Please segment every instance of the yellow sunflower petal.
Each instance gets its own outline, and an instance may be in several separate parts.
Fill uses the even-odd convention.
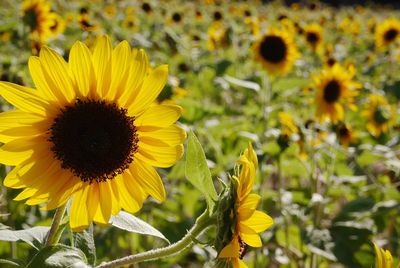
[[[247,226],[253,230],[257,233],[263,232],[271,226],[273,225],[273,220],[271,217],[264,213],[256,210],[251,216],[251,217],[244,221],[240,221],[240,226],[243,225]]]
[[[54,194],[54,195],[42,209],[45,210],[52,210],[63,205],[64,204],[71,198],[71,196],[83,186],[82,182],[78,179],[71,175],[69,179],[66,180],[66,182],[59,191],[59,192]]]
[[[255,194],[249,194],[243,201],[240,205],[238,209],[238,219],[241,221],[248,219],[254,212],[256,209],[256,208],[258,205],[261,198],[259,195]]]
[[[240,233],[240,236],[243,241],[244,242],[248,245],[252,247],[261,247],[262,245],[262,243],[259,235],[255,233]]]
[[[76,96],[68,67],[68,65],[62,57],[58,53],[51,49],[45,46],[41,49],[39,57],[44,75],[48,84],[48,89],[52,90],[52,94],[56,96],[59,103],[64,104],[70,103]]]
[[[182,157],[183,153],[183,145],[179,145],[172,147],[165,147],[153,146],[139,141],[138,145],[139,147],[136,157],[141,160],[153,166],[158,167],[169,167],[173,165],[176,161]]]
[[[101,36],[97,41],[94,49],[93,56],[93,64],[97,82],[97,91],[98,95],[102,97],[106,96],[108,90],[110,85],[111,79],[111,60],[112,50],[111,43],[110,39],[106,36]]]
[[[91,197],[88,196],[89,187],[83,187],[83,188],[75,193],[73,197],[71,206],[70,211],[70,225],[72,229],[76,232],[78,232],[88,227],[90,223],[88,216],[87,206],[86,205],[86,200]]]
[[[48,100],[53,101],[57,101],[57,97],[53,94],[53,90],[52,89],[48,84],[45,77],[39,57],[35,56],[31,56],[29,59],[28,64],[30,73],[33,81],[40,95]]]
[[[37,150],[41,150],[44,149],[37,145],[38,140],[34,138],[28,139],[18,139],[11,141],[0,147],[0,163],[7,165],[15,166],[27,159]]]
[[[186,133],[181,127],[174,125],[159,130],[153,131],[143,132],[139,132],[139,136],[141,141],[148,144],[156,144],[160,146],[175,146],[181,144],[186,138]]]
[[[233,238],[231,242],[222,249],[218,256],[218,258],[239,258],[239,253],[240,247],[237,236],[233,236]]]
[[[134,179],[137,179],[138,182],[148,194],[155,198],[157,200],[161,202],[165,200],[166,196],[165,189],[162,181],[159,175],[154,168],[136,158],[130,168],[131,173]]]
[[[98,183],[99,193],[99,198],[100,202],[99,202],[97,211],[96,212],[93,219],[96,223],[103,224],[107,224],[109,221],[111,215],[112,207],[112,194],[109,183],[108,182],[104,182],[102,183]]]
[[[76,42],[72,47],[69,57],[69,67],[72,74],[76,82],[77,90],[82,98],[83,97],[89,96],[89,93],[94,91],[96,86],[96,82],[94,76],[94,71],[91,52],[86,45],[80,42]],[[94,98],[96,96],[92,95],[90,97]]]
[[[233,267],[236,268],[248,268],[248,267],[241,259],[237,258],[236,258],[232,260],[233,264]]]
[[[156,130],[156,129],[168,127],[176,122],[180,116],[182,112],[182,108],[178,106],[174,105],[154,105],[149,108],[141,115],[135,120],[135,124],[138,128],[138,130],[143,132]]]
[[[129,174],[128,178],[124,178],[126,177],[121,175],[117,176],[114,180],[116,184],[116,187],[118,187],[119,195],[119,202],[122,208],[131,213],[135,213],[136,212],[141,208],[141,203],[140,205],[137,201],[137,196],[133,193],[129,192],[127,187],[124,182],[124,180],[128,179],[133,180],[135,179],[131,177],[130,176]],[[139,192],[140,197],[139,197],[141,200],[141,193]]]
[[[35,90],[7,82],[0,82],[0,95],[8,102],[17,108],[25,112],[32,113],[43,116],[46,114],[46,108],[49,104],[45,102],[36,94]]]
[[[129,74],[131,61],[131,50],[128,41],[123,41],[113,50],[112,55],[112,65],[113,67],[111,71],[112,72],[111,77],[111,83],[110,88],[106,97],[107,99],[112,100],[121,96],[124,91],[126,84],[127,79]]]
[[[88,209],[88,215],[89,221],[92,221],[96,212],[97,211],[100,200],[99,189],[98,183],[93,183],[89,185],[88,185],[89,189],[88,196],[91,197],[86,200],[86,205]]]
[[[128,109],[128,113],[131,115],[136,115],[146,108],[152,103],[153,103],[164,87],[167,81],[168,75],[168,65],[162,65],[153,70],[151,70],[144,80],[140,90],[137,95],[135,99]]]

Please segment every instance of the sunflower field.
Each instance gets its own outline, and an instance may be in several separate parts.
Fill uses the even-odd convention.
[[[361,267],[400,268],[400,8],[375,1],[362,5],[332,5],[319,1],[115,0],[0,0],[0,267],[99,267],[215,267],[219,268],[268,267],[314,268],[321,267]]]

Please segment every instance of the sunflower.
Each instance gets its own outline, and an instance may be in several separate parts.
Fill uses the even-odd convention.
[[[380,248],[374,243],[373,242],[376,256],[375,268],[393,268],[393,258],[389,250],[385,250],[381,248]],[[400,262],[398,267],[400,268]]]
[[[22,3],[23,21],[30,29],[32,39],[36,40],[43,43],[48,39],[48,37],[52,35],[50,28],[54,23],[49,2],[45,0],[26,0]]]
[[[99,224],[107,224],[111,214],[115,215],[122,209],[132,213],[140,209],[144,201],[149,195],[162,202],[165,198],[165,191],[161,178],[153,167],[170,167],[182,156],[185,132],[175,124],[181,113],[181,107],[173,105],[159,105],[154,102],[167,81],[168,69],[166,65],[151,68],[144,50],[132,50],[126,41],[121,42],[114,50],[107,35],[98,39],[92,53],[82,42],[76,42],[71,49],[68,63],[55,51],[47,47],[43,47],[38,57],[30,57],[29,62],[30,73],[37,89],[33,89],[6,82],[0,82],[0,95],[18,109],[1,113],[0,142],[5,143],[0,149],[0,163],[16,167],[4,178],[4,185],[13,188],[25,188],[14,200],[27,200],[25,204],[32,205],[46,203],[43,209],[50,210],[61,206],[71,199],[70,216],[71,227],[75,232],[86,228],[92,221]]]
[[[366,117],[368,121],[367,125],[367,129],[373,136],[377,137],[384,133],[388,132],[390,127],[394,125],[396,121],[396,108],[388,103],[384,96],[378,95],[371,95],[368,102],[365,107],[365,109],[362,114]]]
[[[385,20],[376,26],[375,35],[375,44],[378,49],[383,49],[389,45],[394,43],[399,39],[400,35],[400,21],[394,18],[390,18]]]
[[[254,184],[255,174],[257,167],[257,157],[251,145],[250,144],[238,161],[241,170],[239,176],[233,176],[234,186],[233,191],[234,201],[233,210],[228,210],[228,215],[231,219],[229,221],[233,226],[220,228],[225,232],[229,230],[230,238],[227,244],[223,246],[222,250],[218,253],[218,258],[225,262],[231,263],[234,268],[243,267],[247,267],[242,260],[248,246],[257,247],[261,247],[262,243],[259,234],[269,228],[273,223],[273,219],[262,211],[255,210],[261,198],[260,196],[251,192]]]
[[[350,124],[342,122],[335,126],[335,129],[336,135],[339,141],[343,146],[348,147],[350,144],[355,142],[356,140],[356,136],[353,129]]]
[[[360,84],[351,80],[355,74],[355,69],[351,65],[347,70],[338,64],[336,64],[332,67],[323,69],[319,75],[314,77],[314,85],[317,90],[315,101],[317,105],[316,116],[322,122],[328,119],[335,123],[344,118],[344,105],[355,111],[357,107],[353,104],[355,96],[359,95],[357,89],[361,88],[361,84]]]
[[[259,61],[268,72],[274,75],[282,75],[287,73],[291,70],[294,61],[298,56],[297,48],[293,42],[292,38],[287,32],[274,29],[272,29],[257,42],[253,45],[253,49],[255,54],[256,60]]]
[[[137,31],[138,27],[137,25],[136,18],[134,15],[127,15],[123,21],[122,24],[123,28],[125,28],[129,30],[134,32]]]
[[[290,113],[284,112],[279,112],[278,115],[279,121],[281,125],[282,133],[290,137],[290,136],[299,132],[299,130],[297,126],[295,124],[293,118]]]
[[[50,27],[51,34],[54,36],[58,35],[63,33],[65,29],[65,22],[61,16],[55,13],[52,13],[53,20],[53,24]]]
[[[311,47],[313,51],[315,51],[320,47],[322,43],[323,37],[322,32],[323,34],[323,30],[321,26],[315,23],[308,25],[304,28],[304,34],[306,41]]]
[[[207,40],[207,48],[211,51],[217,50],[217,49],[225,47],[228,45],[228,39],[227,30],[225,26],[219,21],[214,21],[210,27],[208,28],[207,35],[208,39]]]

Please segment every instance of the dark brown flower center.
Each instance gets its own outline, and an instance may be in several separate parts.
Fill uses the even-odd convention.
[[[242,259],[243,259],[243,258],[247,251],[248,245],[239,237],[241,236],[238,236],[239,248],[239,258]]]
[[[383,124],[389,121],[390,117],[391,117],[390,112],[386,107],[378,107],[374,112],[373,117],[374,121],[379,124]]]
[[[37,16],[36,12],[34,8],[33,8],[26,11],[23,17],[23,22],[30,27],[31,31],[32,30],[36,29],[38,25]]]
[[[178,13],[174,13],[172,16],[172,20],[177,23],[179,23],[180,22],[182,18],[180,14]]]
[[[347,129],[346,124],[345,126],[344,124],[340,126],[338,130],[338,133],[339,137],[344,138],[346,138],[350,136],[350,132],[348,128]]]
[[[328,82],[324,89],[323,97],[326,102],[330,104],[331,104],[337,101],[340,97],[340,85],[337,80],[332,80]]]
[[[384,35],[384,39],[388,42],[390,42],[394,40],[397,36],[398,35],[398,31],[395,29],[391,29],[387,31],[386,31]]]
[[[259,52],[260,54],[266,61],[274,63],[278,63],[284,60],[286,56],[287,52],[287,48],[286,44],[282,38],[278,36],[270,35],[265,37],[264,38],[260,45]]]
[[[223,17],[221,12],[217,11],[215,11],[213,15],[215,21],[219,21],[222,20]]]
[[[318,42],[319,41],[319,37],[317,33],[313,32],[308,32],[306,35],[307,42],[311,44],[314,44]]]
[[[152,9],[151,8],[150,4],[146,3],[143,3],[142,6],[142,10],[146,12],[147,13],[151,12]]]
[[[68,169],[75,175],[85,182],[90,182],[95,181],[99,182],[114,178],[117,174],[121,174],[124,170],[128,168],[133,159],[134,154],[138,148],[138,139],[137,130],[134,124],[135,117],[129,117],[126,110],[118,107],[115,103],[110,103],[103,101],[98,101],[97,100],[77,100],[73,105],[64,107],[59,114],[54,120],[49,130],[50,137],[49,141],[53,143],[51,149],[56,159],[60,160],[62,168]]]

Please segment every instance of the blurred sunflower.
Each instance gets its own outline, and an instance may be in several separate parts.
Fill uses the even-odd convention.
[[[355,142],[356,140],[356,136],[353,129],[350,124],[342,122],[335,126],[336,134],[337,137],[339,141],[343,146],[348,147],[350,144]]]
[[[170,20],[172,23],[179,24],[181,23],[183,18],[181,13],[179,12],[174,12],[171,16]]]
[[[227,209],[228,222],[223,218],[221,223],[220,230],[224,235],[228,232],[229,239],[217,256],[220,260],[219,266],[223,266],[227,262],[233,265],[234,268],[247,267],[242,260],[248,246],[255,247],[261,247],[262,243],[259,234],[273,225],[273,219],[263,212],[256,210],[261,198],[258,194],[251,193],[254,183],[258,163],[256,153],[250,144],[238,161],[240,168],[240,175],[232,177],[233,183],[236,187],[231,188],[232,192],[230,194],[234,203],[231,209]],[[232,226],[226,226],[227,224]]]
[[[53,23],[50,27],[51,34],[54,36],[61,34],[64,32],[66,26],[65,22],[61,16],[55,13],[52,14],[53,19]]]
[[[89,13],[87,8],[82,8],[80,9],[80,13],[78,19],[78,20],[80,27],[83,31],[90,32],[97,30],[98,27],[92,22],[91,21]]]
[[[373,136],[377,137],[384,133],[388,132],[391,127],[395,124],[396,120],[396,108],[388,103],[384,96],[378,95],[371,95],[368,101],[362,114],[366,117],[368,121],[367,125],[367,129]]]
[[[311,47],[313,51],[315,51],[321,46],[323,38],[323,30],[321,26],[315,23],[307,25],[304,29],[304,34],[306,41]]]
[[[207,35],[208,39],[207,40],[207,48],[211,51],[226,47],[228,44],[228,39],[227,30],[223,24],[219,21],[214,21],[210,27],[208,28]]]
[[[347,70],[338,64],[336,64],[332,67],[323,69],[321,73],[313,78],[315,87],[317,90],[315,101],[317,105],[316,115],[319,120],[323,122],[329,119],[334,123],[338,122],[344,118],[344,106],[348,106],[351,110],[356,110],[356,106],[353,104],[355,96],[359,95],[357,89],[361,88],[361,84],[352,80],[355,74],[355,69],[351,65]]]
[[[107,5],[104,9],[105,13],[106,14],[108,18],[112,18],[116,15],[117,11],[115,4],[111,4]]]
[[[293,65],[294,61],[299,55],[296,47],[291,36],[287,32],[278,30],[272,29],[269,33],[263,36],[258,42],[253,45],[253,50],[255,54],[256,60],[259,61],[268,72],[274,75],[282,75],[288,73],[291,69]]]
[[[32,38],[37,41],[43,43],[49,38],[52,34],[50,29],[54,22],[52,16],[50,3],[45,0],[24,0],[22,4],[23,20],[24,24],[26,24],[30,29]]]
[[[391,19],[387,19],[380,23],[376,26],[375,35],[375,44],[378,49],[383,49],[389,45],[396,42],[399,39],[400,35],[400,21],[394,18],[389,18]]]
[[[375,265],[376,268],[393,268],[393,258],[389,250],[385,250],[381,248],[380,248],[374,243],[373,242],[374,246],[376,258]],[[400,268],[400,262],[398,267],[399,268]]]
[[[133,15],[131,14],[126,16],[122,23],[123,28],[127,29],[134,32],[137,31],[138,27],[137,28],[136,17]]]
[[[141,6],[142,10],[147,14],[153,13],[152,12],[152,8],[150,4],[146,2],[144,2]]]
[[[149,195],[162,202],[165,198],[165,191],[161,178],[153,167],[170,167],[182,156],[183,148],[182,143],[186,136],[185,132],[175,124],[181,113],[181,107],[173,105],[159,105],[154,102],[167,81],[168,69],[166,65],[151,68],[144,50],[132,50],[127,42],[123,41],[114,50],[108,37],[102,36],[96,43],[93,53],[82,42],[76,42],[71,49],[68,63],[52,49],[45,47],[40,51],[40,56],[29,58],[29,69],[37,90],[5,82],[0,82],[0,95],[18,109],[1,113],[0,141],[5,144],[0,148],[0,163],[7,165],[16,166],[4,179],[4,185],[13,188],[25,188],[14,200],[26,200],[26,204],[33,205],[47,203],[44,209],[50,210],[62,206],[71,198],[70,217],[71,228],[76,231],[86,228],[92,221],[101,224],[107,224],[111,214],[115,215],[122,209],[134,213],[140,209],[144,201]]]
[[[279,122],[281,129],[281,133],[278,138],[277,141],[278,145],[280,146],[281,150],[282,151],[286,150],[289,146],[293,135],[299,133],[299,129],[296,125],[291,114],[290,114],[286,112],[279,112],[278,115]]]

